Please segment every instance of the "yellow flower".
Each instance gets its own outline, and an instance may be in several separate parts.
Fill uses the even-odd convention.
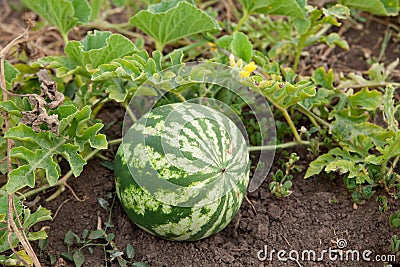
[[[254,69],[255,71],[257,67],[253,61],[252,60],[249,64],[244,67],[244,70],[250,73],[254,71]]]
[[[210,45],[210,50],[213,52],[217,50],[215,49],[217,49],[215,44],[211,42],[208,42],[209,47]]]
[[[240,71],[239,74],[240,74],[240,78],[250,77],[248,76],[250,76],[250,72],[246,71]]]
[[[250,63],[245,66],[244,66],[242,71],[240,71],[240,78],[249,77],[251,73],[255,70],[256,70],[257,67],[253,61],[250,62]]]
[[[242,78],[249,77],[252,72],[257,68],[256,64],[252,61],[248,64],[243,67],[243,61],[244,60],[240,59],[236,62],[235,61],[235,56],[232,54],[230,54],[229,57],[230,66],[236,68],[240,70],[239,75],[240,73],[240,78]]]

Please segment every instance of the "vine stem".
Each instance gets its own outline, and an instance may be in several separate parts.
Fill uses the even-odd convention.
[[[165,45],[156,40],[155,42],[156,50],[157,50],[161,52],[163,51],[164,46]]]
[[[393,161],[392,166],[394,167],[389,168],[389,170],[386,175],[387,176],[391,175],[391,174],[395,171],[393,170],[397,164],[399,160],[400,156],[396,156]],[[387,165],[387,161],[386,164],[384,165]]]
[[[282,113],[286,120],[289,125],[289,126],[293,133],[297,143],[302,144],[304,141],[303,142],[290,116],[285,108],[278,107]]]
[[[67,32],[66,34],[62,34],[63,42],[64,40],[64,45],[66,45],[69,41]]]
[[[132,122],[136,122],[137,120],[137,119],[132,110],[130,109],[129,104],[128,104],[125,102],[122,103],[123,106],[126,110],[128,114],[132,121]]]
[[[237,32],[240,28],[248,19],[250,15],[247,11],[244,11],[244,13],[242,17],[239,21],[234,30],[234,32]]]
[[[278,149],[287,148],[299,145],[310,145],[310,142],[308,141],[302,141],[301,143],[297,142],[290,142],[282,144],[275,145],[257,146],[253,146],[249,147],[248,151],[252,152],[253,151],[270,150]]]
[[[182,102],[185,102],[186,100],[182,95],[180,92],[170,91],[171,92]]]
[[[362,88],[366,87],[371,88],[381,87],[391,85],[399,87],[400,85],[400,83],[392,82],[384,82],[380,83],[372,83],[368,84],[368,83],[363,84],[347,85],[345,86],[347,87],[355,89]],[[342,89],[341,87],[337,87],[336,89]]]
[[[302,104],[298,103],[297,104],[299,108],[299,111],[303,113],[311,118],[315,119],[316,121],[325,126],[329,128],[331,128],[331,124],[325,121],[318,116],[312,112],[311,112],[305,107]]]
[[[301,57],[301,53],[306,45],[307,38],[314,33],[316,38],[320,38],[331,26],[329,25],[327,25],[323,27],[319,27],[320,31],[319,29],[315,34],[315,28],[314,30],[312,25],[309,30],[307,32],[300,36],[299,40],[296,46],[296,52],[295,59],[293,67],[293,70],[296,72]]]
[[[293,70],[296,72],[298,65],[300,61],[301,53],[304,47],[304,43],[305,41],[304,36],[301,36],[297,45],[295,59],[293,66]]]
[[[29,191],[20,196],[20,199],[25,199],[36,194],[46,190],[57,186],[64,187],[69,178],[73,175],[73,174],[72,170],[70,170],[60,179],[53,185],[51,185],[47,184],[35,189]],[[83,158],[85,159],[83,160],[87,161],[94,157],[100,150],[99,149],[95,149]],[[121,143],[123,139],[119,138],[114,140],[108,141],[108,145],[116,145]],[[49,201],[60,194],[63,191],[59,190],[54,194],[45,200]]]

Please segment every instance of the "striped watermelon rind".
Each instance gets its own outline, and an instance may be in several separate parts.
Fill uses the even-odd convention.
[[[133,222],[146,231],[164,239],[180,241],[191,241],[201,239],[216,233],[227,226],[237,212],[245,195],[249,179],[249,160],[247,147],[243,136],[240,131],[229,118],[213,109],[192,103],[180,103],[161,106],[154,109],[135,123],[124,136],[124,140],[117,152],[115,162],[116,186],[118,196],[126,212]]]

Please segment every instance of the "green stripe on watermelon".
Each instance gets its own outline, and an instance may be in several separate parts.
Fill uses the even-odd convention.
[[[135,123],[126,134],[116,156],[115,165],[117,192],[119,198],[129,217],[140,227],[150,233],[165,239],[191,241],[207,237],[223,229],[232,219],[241,205],[249,179],[249,162],[247,149],[244,139],[239,130],[226,116],[210,108],[191,103],[181,103],[158,107]]]

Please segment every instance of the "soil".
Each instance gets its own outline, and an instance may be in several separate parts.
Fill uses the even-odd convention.
[[[321,261],[278,262],[275,253],[273,261],[258,259],[258,253],[266,247],[267,251],[278,250],[292,251],[315,250],[318,256],[322,250],[335,249],[338,241],[346,240],[349,249],[361,251],[370,250],[375,255],[389,255],[389,240],[395,232],[390,228],[388,218],[390,213],[399,208],[398,203],[390,203],[390,210],[382,215],[378,210],[377,204],[372,200],[354,210],[350,193],[344,188],[341,178],[329,179],[325,177],[316,177],[304,180],[301,172],[293,180],[293,194],[285,199],[277,199],[270,194],[268,188],[269,179],[255,192],[247,195],[257,213],[249,203],[244,201],[237,215],[228,227],[210,238],[194,242],[173,242],[162,240],[146,233],[133,224],[125,214],[119,202],[116,200],[112,213],[112,221],[114,225],[110,232],[115,233],[115,244],[123,251],[128,243],[135,247],[135,259],[147,263],[151,266],[352,266],[383,266],[383,263],[350,261],[329,261],[328,255]],[[78,201],[67,191],[55,200],[45,204],[48,209],[59,211],[50,225],[48,248],[41,255],[41,260],[46,264],[47,253],[55,255],[68,250],[63,241],[66,231],[71,230],[79,235],[84,229],[95,230],[99,220],[103,222],[107,221],[108,214],[98,203],[98,197],[106,198],[107,194],[114,192],[114,178],[113,173],[99,164],[101,160],[92,160],[86,167],[84,173],[78,178],[71,180],[70,184],[78,196],[87,199],[82,202]],[[104,254],[101,249],[96,249],[94,253],[85,252],[86,259],[85,266],[119,266],[115,263],[104,263]],[[299,153],[305,159],[299,164],[306,166],[309,160],[304,149]],[[264,257],[264,252],[259,256]]]
[[[130,221],[117,199],[112,207],[111,218],[113,226],[107,230],[115,234],[115,244],[121,251],[125,251],[127,245],[131,244],[135,250],[134,260],[144,262],[151,266],[327,266],[384,266],[383,262],[351,261],[341,260],[331,261],[326,253],[321,261],[294,260],[278,261],[277,250],[297,251],[301,254],[303,250],[314,250],[319,258],[323,250],[342,248],[346,250],[371,251],[369,256],[372,260],[377,255],[390,255],[389,245],[392,235],[398,233],[389,226],[389,215],[400,208],[400,204],[389,197],[389,210],[382,214],[378,209],[378,205],[374,200],[378,193],[363,205],[354,206],[350,194],[345,188],[341,177],[329,177],[322,175],[307,179],[303,179],[306,168],[313,158],[305,148],[296,148],[303,171],[293,176],[293,192],[288,198],[278,199],[270,194],[268,186],[271,179],[270,175],[258,190],[248,194],[249,201],[244,201],[236,217],[224,230],[209,238],[194,242],[172,242],[159,239],[143,231]],[[35,249],[44,266],[50,266],[49,255],[55,255],[59,258],[60,253],[68,251],[68,247],[64,244],[64,235],[70,230],[79,235],[86,229],[93,230],[103,226],[108,219],[109,213],[99,205],[98,198],[106,199],[110,194],[114,195],[115,188],[113,172],[102,165],[103,159],[97,158],[88,162],[81,177],[69,179],[69,184],[81,202],[68,189],[55,199],[49,202],[42,200],[54,192],[50,191],[42,195],[39,204],[53,211],[54,220],[39,225],[48,227],[48,247],[42,251],[34,244]],[[336,71],[365,73],[369,66],[368,60],[379,57],[383,38],[389,22],[399,24],[399,18],[374,18],[360,28],[351,25],[343,34],[350,45],[350,50],[333,49],[327,53],[327,47],[311,47],[299,67],[306,73],[311,67],[322,66],[333,67]],[[121,136],[120,126],[125,110],[114,103],[107,103],[98,116],[107,125],[112,125],[107,131],[110,140]],[[116,261],[106,261],[102,246],[96,246],[92,254],[85,248],[85,266],[119,266]],[[389,63],[399,57],[399,42],[395,43],[393,37],[387,47],[383,61]],[[73,266],[73,264],[60,258],[56,266]],[[272,171],[279,166],[278,162],[282,154],[278,151]],[[102,154],[112,159],[116,147]],[[400,80],[399,68],[393,74],[394,80]],[[275,251],[271,261],[265,253]],[[347,243],[346,247],[342,247],[343,241]],[[338,253],[332,255],[341,258]]]

